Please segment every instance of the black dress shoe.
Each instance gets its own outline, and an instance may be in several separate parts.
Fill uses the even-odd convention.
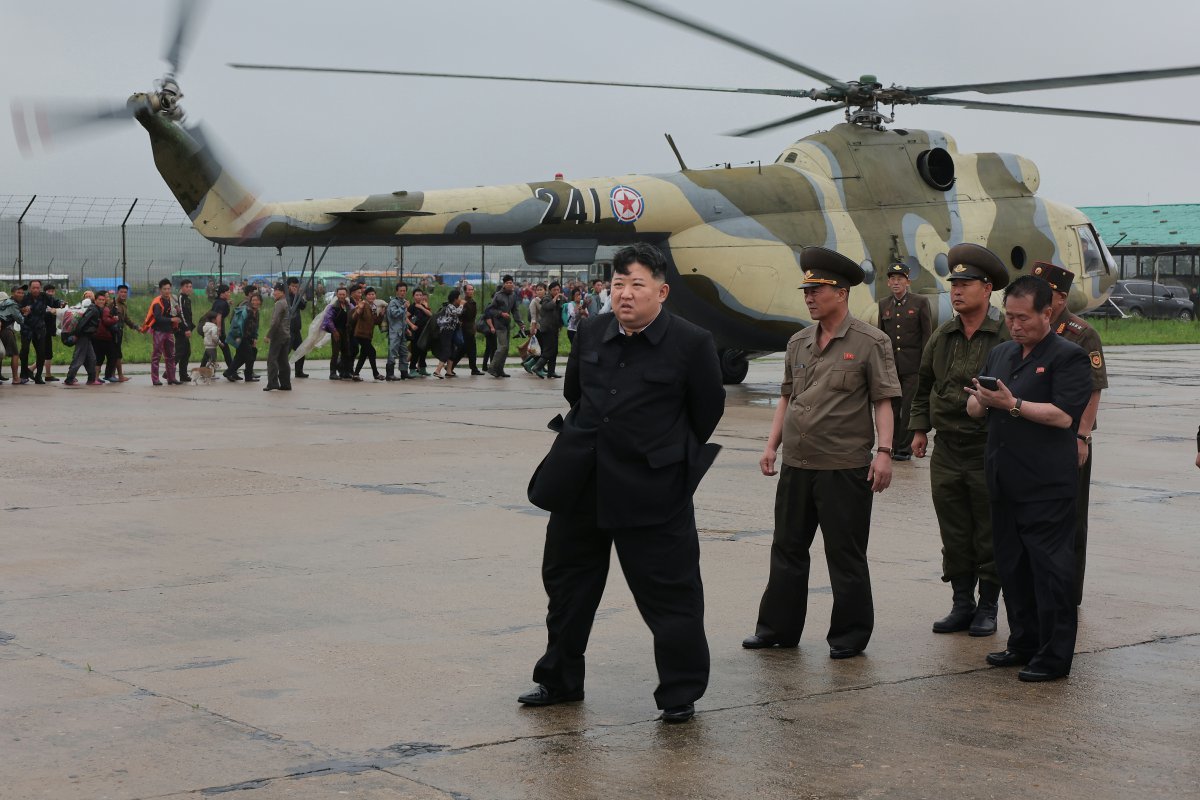
[[[223,377],[228,381],[232,382],[236,382],[240,379],[237,374],[226,371],[223,373]]]
[[[295,374],[295,377],[301,379],[305,379],[309,377],[309,374],[300,372],[299,372]]]
[[[830,647],[829,654],[830,658],[835,660],[852,658],[859,655],[864,652],[862,648],[843,647]]]
[[[480,370],[476,369],[472,369],[470,374],[473,376],[480,376],[484,374],[484,372]]]
[[[767,637],[754,634],[744,639],[742,643],[743,648],[750,649],[760,649],[776,647],[783,648],[796,648],[799,642],[785,642],[773,637]]]
[[[913,458],[911,453],[894,453],[892,457],[892,461],[909,461]]]
[[[693,703],[687,703],[689,704],[663,709],[659,718],[662,722],[672,724],[687,722],[692,719],[695,713],[695,708]]]
[[[560,693],[540,684],[538,686],[518,697],[518,703],[534,706],[546,706],[568,702],[576,702],[584,699],[584,690],[568,693]]]
[[[1031,659],[1031,655],[1014,652],[1006,649],[1007,650],[989,653],[986,657],[986,661],[989,665],[998,667],[1021,666],[1028,664]]]
[[[1024,682],[1043,682],[1057,680],[1066,677],[1067,673],[1050,671],[1043,668],[1031,667],[1026,667],[1018,672],[1018,679]]]
[[[276,390],[277,387],[271,386],[269,385],[263,388],[264,393],[265,392]]]

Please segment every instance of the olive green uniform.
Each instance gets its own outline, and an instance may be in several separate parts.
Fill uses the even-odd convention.
[[[932,323],[929,305],[925,299],[909,291],[899,300],[890,295],[879,302],[878,326],[889,339],[903,396],[893,400],[894,429],[892,447],[896,456],[910,456],[913,435],[908,425],[912,402],[917,390],[919,370],[922,352],[932,333]]]
[[[910,426],[914,432],[936,430],[936,440],[931,459],[930,474],[932,496],[943,545],[943,582],[961,576],[975,576],[996,585],[1000,583],[994,560],[989,494],[984,472],[984,452],[987,438],[986,419],[971,419],[966,410],[968,395],[963,390],[979,374],[991,349],[1010,338],[1004,323],[987,315],[971,339],[966,338],[959,315],[941,325],[932,335],[923,352],[918,375],[918,386],[910,416]]]
[[[1065,309],[1052,326],[1056,333],[1077,345],[1087,353],[1092,370],[1093,393],[1108,388],[1106,366],[1099,334],[1086,321]],[[1092,465],[1092,446],[1088,444],[1088,458],[1079,469],[1079,487],[1076,502],[1077,521],[1075,542],[1076,572],[1075,596],[1077,605],[1081,604],[1086,560],[1086,549],[1088,529],[1088,510],[1090,495],[1090,480]]]
[[[866,555],[873,495],[867,478],[875,439],[872,404],[901,395],[887,338],[874,327],[848,315],[822,350],[815,343],[819,325],[811,325],[793,336],[788,343],[781,392],[788,400],[782,435],[781,467],[775,507],[775,527],[768,584],[761,600],[756,635],[794,647],[805,625],[810,561],[809,553],[817,528],[821,529],[833,596],[833,608],[827,640],[831,647],[864,650],[873,631],[873,603]]]

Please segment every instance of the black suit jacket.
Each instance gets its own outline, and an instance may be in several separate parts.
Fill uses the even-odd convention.
[[[566,418],[556,418],[550,425],[560,433],[529,483],[529,498],[535,505],[553,512],[595,513],[599,527],[616,528],[655,525],[670,519],[691,502],[692,495],[719,450],[719,446],[707,443],[723,413],[725,396],[718,358],[711,333],[663,310],[644,332],[625,337],[611,312],[583,321],[573,343],[564,381],[564,395],[572,407]],[[583,489],[593,479],[598,502],[595,510],[576,507]]]

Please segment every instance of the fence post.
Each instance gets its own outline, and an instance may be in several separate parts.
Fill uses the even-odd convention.
[[[18,248],[17,253],[18,283],[23,283],[23,251],[22,226],[24,217],[36,200],[37,194],[33,196],[18,219],[17,224],[17,244]]]
[[[481,245],[481,253],[480,270],[481,280],[479,290],[481,293],[481,298],[484,290],[484,285],[486,282],[486,270],[485,265],[486,249],[486,245]]]
[[[121,225],[121,258],[122,280],[123,284],[127,283],[126,276],[127,259],[126,248],[126,224],[139,199],[135,198],[128,211]]]

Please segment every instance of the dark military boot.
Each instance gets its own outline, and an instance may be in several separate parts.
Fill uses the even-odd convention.
[[[386,376],[386,381],[393,381],[397,380],[394,374],[394,364],[385,364]]]
[[[972,621],[968,630],[970,636],[977,637],[995,635],[997,628],[998,600],[1001,589],[999,585],[981,579],[979,583],[979,599],[977,608]]]
[[[932,630],[936,633],[947,633],[967,630],[972,624],[975,617],[976,607],[974,596],[975,582],[975,576],[955,576],[950,582],[953,589],[953,604],[950,613],[945,617],[933,623]]]

